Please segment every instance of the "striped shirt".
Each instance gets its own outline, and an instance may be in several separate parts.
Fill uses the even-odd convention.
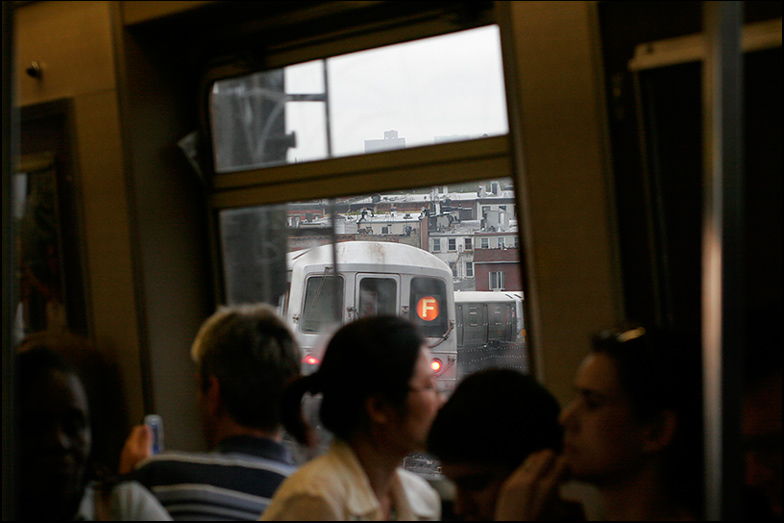
[[[279,443],[268,439],[249,436],[230,437],[221,442],[215,451],[208,453],[169,452],[149,458],[141,463],[130,477],[150,489],[175,520],[258,520],[278,487],[296,468],[287,448]]]

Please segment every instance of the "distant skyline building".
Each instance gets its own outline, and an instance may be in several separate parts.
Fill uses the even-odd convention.
[[[401,149],[406,147],[405,138],[398,137],[398,133],[396,130],[384,131],[384,139],[379,139],[365,140],[365,153],[396,149]]]

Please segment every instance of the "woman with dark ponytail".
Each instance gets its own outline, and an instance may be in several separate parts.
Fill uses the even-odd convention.
[[[313,444],[313,430],[303,419],[301,407],[304,394],[322,395],[319,417],[324,427],[335,436],[328,452],[304,465],[281,485],[263,516],[262,520],[437,520],[441,517],[439,496],[422,478],[401,468],[400,464],[407,454],[424,449],[428,432],[441,402],[430,365],[429,351],[423,337],[411,322],[396,316],[377,316],[358,320],[341,328],[330,341],[319,370],[290,384],[284,397],[283,421],[287,431],[301,443]]]

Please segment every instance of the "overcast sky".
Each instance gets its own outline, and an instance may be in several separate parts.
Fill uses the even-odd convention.
[[[408,146],[432,144],[436,136],[464,135],[475,136],[504,134],[508,131],[498,28],[494,25],[481,28],[332,58],[327,61],[332,132],[333,157],[364,152],[364,140],[384,138],[384,131],[395,130]],[[289,151],[289,161],[326,157],[324,104],[311,102],[289,102],[286,108],[288,132],[296,131],[298,146]],[[286,93],[323,93],[323,64],[319,61],[286,68]]]

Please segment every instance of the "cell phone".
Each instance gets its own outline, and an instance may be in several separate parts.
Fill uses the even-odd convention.
[[[155,455],[161,453],[164,449],[164,440],[163,421],[161,415],[151,414],[144,417],[144,424],[150,428],[152,435],[152,454]]]

